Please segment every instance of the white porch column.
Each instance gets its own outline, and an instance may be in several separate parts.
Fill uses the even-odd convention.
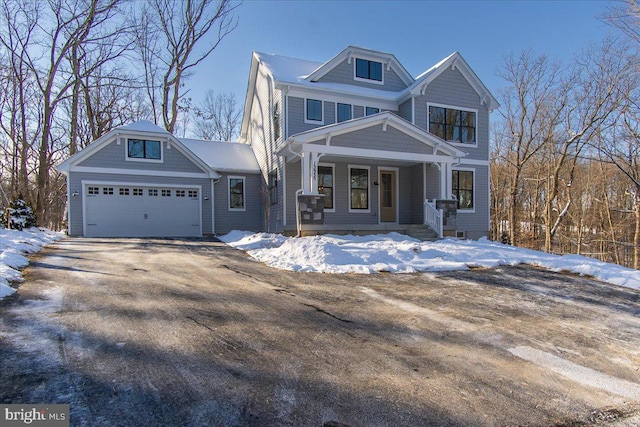
[[[317,171],[319,158],[323,155],[316,152],[308,152],[307,150],[301,160],[302,168],[302,184],[303,194],[317,194],[318,182],[318,178]]]
[[[302,186],[303,194],[308,194],[310,186],[310,162],[311,154],[306,151],[301,159],[301,166]]]
[[[318,162],[321,154],[312,151],[310,158],[311,167],[310,188],[310,194],[318,194]]]
[[[448,188],[448,181],[450,181],[449,163],[442,162],[440,165],[440,199],[447,199],[450,197],[447,192]]]

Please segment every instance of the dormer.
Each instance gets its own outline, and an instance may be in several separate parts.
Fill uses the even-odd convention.
[[[411,85],[415,81],[393,54],[375,51],[353,46],[349,46],[330,60],[320,66],[304,79],[309,82],[332,83],[360,86],[382,90],[399,92]]]

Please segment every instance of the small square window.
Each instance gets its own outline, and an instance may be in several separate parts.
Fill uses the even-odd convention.
[[[371,107],[366,107],[366,116],[367,116],[379,113],[380,111],[380,109],[379,108]]]
[[[130,193],[130,189],[128,188],[119,188],[119,195],[124,195],[128,196]]]
[[[171,190],[169,189],[162,189],[161,192],[162,197],[170,197],[171,195]]]
[[[102,194],[105,195],[112,195],[114,194],[114,190],[113,187],[103,187]]]
[[[97,187],[88,187],[88,194],[91,195],[98,195],[99,193],[99,188]]]
[[[176,190],[176,197],[185,197],[186,195],[186,194],[185,190]]]
[[[198,190],[189,190],[188,193],[188,197],[191,198],[198,198]]]
[[[134,188],[133,191],[133,195],[136,196],[143,196],[143,189],[141,188]]]
[[[306,120],[310,121],[323,122],[323,113],[322,108],[323,102],[320,100],[310,99],[306,99]]]
[[[337,106],[337,121],[340,122],[351,120],[352,116],[352,107],[350,104],[346,104],[338,103]]]
[[[158,190],[156,189],[149,189],[148,192],[148,196],[157,197],[158,195]]]

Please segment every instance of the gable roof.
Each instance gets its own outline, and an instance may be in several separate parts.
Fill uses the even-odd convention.
[[[420,141],[426,145],[432,147],[435,153],[439,151],[450,157],[461,158],[466,157],[466,153],[450,144],[444,140],[416,126],[395,114],[388,111],[384,111],[376,114],[316,128],[293,135],[286,140],[278,150],[278,154],[284,153],[288,150],[287,146],[294,143],[298,144],[302,144],[316,141],[382,124],[384,130],[387,126],[391,126],[399,131]]]
[[[183,139],[177,138],[164,129],[146,120],[136,122],[115,128],[99,138],[87,147],[68,158],[55,168],[61,172],[68,173],[74,165],[77,165],[121,136],[137,136],[143,138],[153,138],[168,142],[179,151],[193,162],[212,178],[216,179],[220,177],[219,171],[229,171],[253,173],[259,172],[258,164],[251,147],[246,144],[208,141],[192,139]]]
[[[486,104],[490,111],[499,107],[499,103],[486,86],[482,82],[459,52],[456,51],[439,62],[418,76],[413,84],[407,88],[401,97],[402,100],[425,93],[427,86],[440,75],[449,68],[458,70],[469,83],[479,96],[482,104]]]
[[[377,51],[355,46],[349,46],[328,61],[324,63],[311,73],[306,79],[308,81],[316,81],[328,73],[341,63],[346,60],[350,63],[356,57],[378,61],[382,63],[388,70],[392,68],[403,82],[408,86],[412,84],[414,80],[407,70],[402,65],[393,54]]]

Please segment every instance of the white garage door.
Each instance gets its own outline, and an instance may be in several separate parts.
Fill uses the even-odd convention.
[[[169,188],[134,185],[112,185],[106,184],[87,184],[84,189],[85,215],[85,236],[90,237],[178,237],[201,236],[200,188]]]

